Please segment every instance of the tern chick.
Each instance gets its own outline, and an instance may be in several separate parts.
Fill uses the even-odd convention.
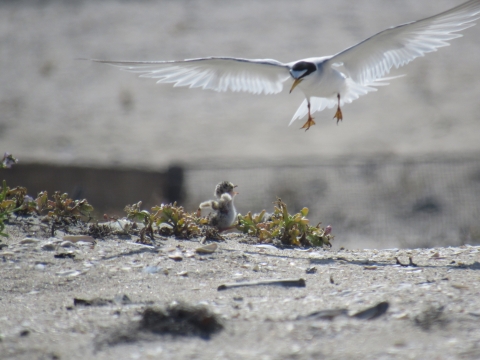
[[[198,211],[200,214],[202,209],[209,209],[213,211],[213,214],[210,218],[210,224],[221,230],[226,230],[230,229],[236,220],[237,214],[233,200],[237,192],[234,191],[235,185],[227,181],[223,181],[216,186],[214,194],[218,200],[211,200],[203,202],[199,205]]]

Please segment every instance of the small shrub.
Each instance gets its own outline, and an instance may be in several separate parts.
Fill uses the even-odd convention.
[[[239,215],[239,222],[237,229],[244,233],[258,238],[260,242],[271,242],[275,239],[280,240],[282,244],[286,245],[301,246],[331,246],[330,242],[334,237],[331,233],[331,227],[321,228],[320,223],[316,226],[310,226],[309,221],[306,217],[309,211],[308,208],[304,208],[298,213],[291,215],[288,213],[287,206],[280,198],[276,200],[273,214],[267,215],[265,209],[258,215],[253,215],[249,212],[246,216]]]

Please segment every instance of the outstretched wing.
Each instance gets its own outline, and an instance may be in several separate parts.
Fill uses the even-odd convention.
[[[439,48],[449,45],[448,41],[463,36],[459,32],[475,25],[474,21],[480,19],[480,0],[471,0],[452,9],[425,19],[390,28],[375,35],[354,46],[347,49],[333,56],[328,62],[332,66],[343,66],[349,76],[356,82],[360,84],[369,85],[389,72],[393,66],[398,68],[427,53],[435,51]]]
[[[207,58],[188,59],[181,61],[112,61],[91,59],[93,61],[115,66],[127,71],[138,73],[142,77],[157,79],[157,83],[172,83],[176,86],[188,86],[192,88],[199,87],[205,89],[209,89],[220,92],[231,91],[238,92],[242,91],[257,94],[273,94],[281,92],[283,88],[283,82],[290,78],[289,68],[286,64],[270,59],[248,59],[221,57],[211,57]]]

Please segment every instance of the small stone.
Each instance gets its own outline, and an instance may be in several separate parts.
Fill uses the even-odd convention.
[[[46,267],[45,264],[37,264],[36,266],[35,264],[35,269],[37,270],[44,271]]]
[[[144,273],[153,274],[157,273],[162,269],[156,266],[148,266],[142,269],[143,274]]]
[[[65,271],[57,272],[56,275],[64,277],[75,277],[82,274],[82,272],[77,270],[67,270]]]
[[[0,252],[0,256],[3,257],[8,256],[12,256],[16,255],[12,252],[8,252],[6,251],[4,252]]]
[[[83,242],[87,242],[94,243],[95,241],[95,239],[93,237],[84,235],[65,235],[67,236],[63,236],[63,240],[72,242],[73,243],[79,242],[79,241]]]
[[[181,252],[177,251],[173,253],[168,255],[169,258],[175,261],[179,261],[183,260],[183,256],[182,256]]]
[[[187,258],[191,258],[195,257],[195,253],[191,250],[187,250],[185,254],[186,259]]]
[[[56,245],[52,243],[46,243],[41,246],[41,249],[45,251],[54,251],[56,249]]]
[[[188,272],[186,271],[182,271],[176,274],[179,276],[183,276],[184,277],[188,276]]]
[[[36,244],[40,243],[40,240],[35,238],[25,237],[27,238],[25,238],[18,243],[24,245]]]
[[[63,247],[71,247],[75,246],[74,243],[73,243],[70,241],[64,241],[60,243],[60,246]]]
[[[195,251],[200,254],[209,254],[214,252],[217,250],[218,246],[216,243],[213,243],[211,244],[196,248]]]

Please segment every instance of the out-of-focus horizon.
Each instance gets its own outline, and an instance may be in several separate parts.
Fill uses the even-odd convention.
[[[308,57],[334,54],[386,28],[430,16],[458,5],[462,1],[430,0],[289,1],[285,0],[243,1],[188,0],[162,1],[0,1],[0,151],[8,151],[25,162],[162,170],[174,163],[185,165],[188,207],[211,193],[217,181],[227,179],[239,184],[241,191],[236,203],[242,211],[261,211],[242,201],[255,192],[255,200],[264,195],[262,204],[271,204],[275,195],[300,193],[311,208],[322,208],[311,215],[340,230],[348,224],[355,233],[355,224],[362,224],[362,238],[374,238],[367,230],[369,222],[377,227],[382,217],[368,217],[374,210],[383,215],[387,209],[374,207],[366,191],[389,198],[388,188],[395,179],[386,180],[380,175],[362,180],[369,188],[357,187],[363,200],[347,195],[358,175],[354,170],[352,182],[346,189],[334,190],[339,180],[331,174],[339,170],[331,164],[403,164],[420,159],[458,159],[449,163],[459,165],[465,157],[470,162],[464,167],[466,192],[461,191],[462,177],[448,180],[438,188],[435,181],[442,177],[435,168],[423,179],[406,184],[402,198],[399,185],[391,199],[393,208],[398,200],[404,208],[414,209],[420,201],[433,202],[433,212],[421,213],[421,218],[435,216],[435,228],[444,226],[453,230],[443,242],[458,242],[458,234],[478,219],[478,163],[480,124],[480,25],[463,31],[464,37],[452,41],[451,45],[417,60],[393,73],[407,75],[343,108],[344,121],[336,126],[331,109],[313,115],[317,124],[306,133],[298,129],[303,121],[286,126],[304,98],[301,92],[264,96],[236,93],[219,93],[197,89],[175,88],[103,65],[74,59],[79,58],[97,58],[113,60],[169,60],[211,56],[228,56],[248,58],[272,58],[285,62]],[[274,164],[276,169],[294,164],[297,172],[273,183],[255,177],[255,171],[239,173],[236,168],[266,170]],[[470,210],[471,216],[446,225],[443,220],[457,207]],[[462,194],[450,208],[442,197],[452,181],[460,187],[454,191]],[[308,165],[328,164],[317,173],[310,171]],[[388,245],[413,245],[406,240],[391,240]],[[398,172],[398,184],[410,175]],[[419,224],[417,237],[421,237],[423,225]],[[364,208],[363,216],[354,215]],[[444,166],[442,172],[453,168]]]

